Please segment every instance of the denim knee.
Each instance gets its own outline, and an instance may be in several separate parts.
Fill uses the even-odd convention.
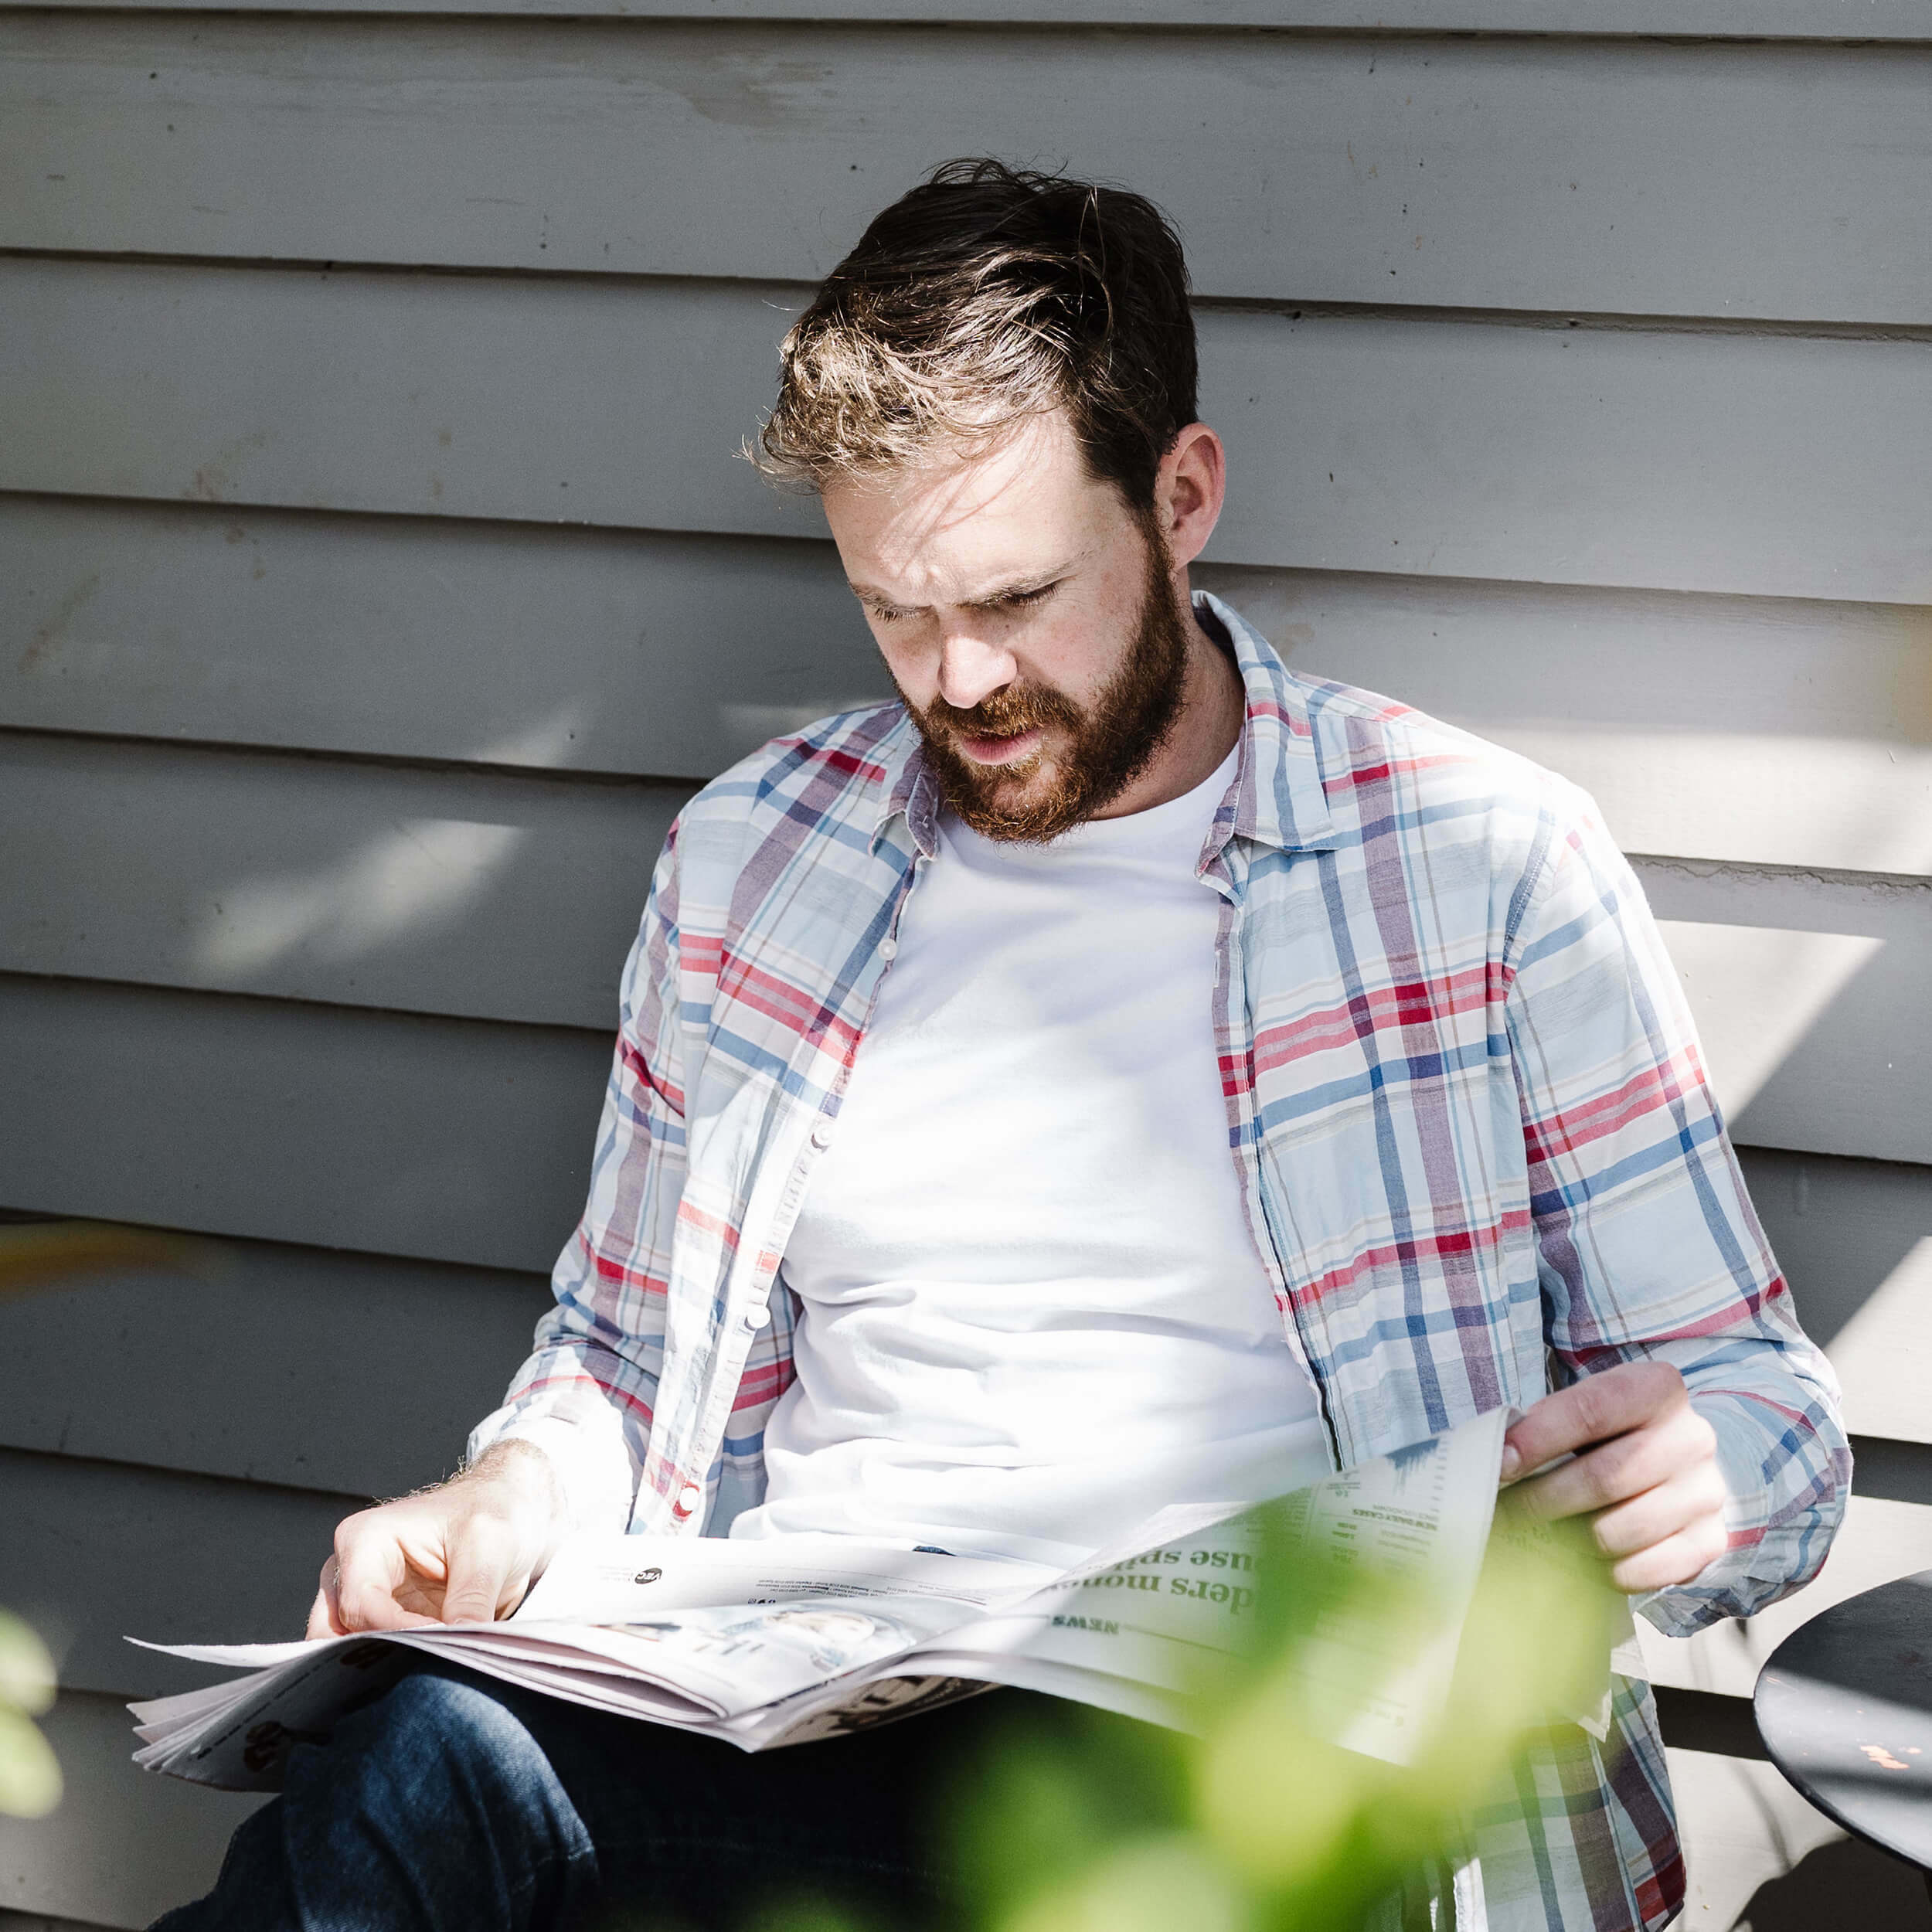
[[[238,1832],[214,1892],[168,1916],[155,1931],[345,1932],[538,1932],[574,1919],[593,1893],[598,1875],[591,1839],[543,1752],[509,1702],[464,1676],[435,1668],[412,1672],[369,1704],[342,1719],[325,1743],[299,1743],[289,1754],[281,1797],[249,1819]]]
[[[337,1775],[383,1781],[406,1804],[419,1806],[439,1790],[497,1782],[515,1785],[532,1777],[541,1782],[546,1763],[536,1743],[502,1697],[475,1679],[432,1665],[407,1672],[379,1698],[339,1719],[327,1750]]]
[[[327,1747],[292,1753],[284,1792],[284,1832],[292,1889],[305,1932],[359,1932],[373,1926],[404,1932],[513,1932],[563,1922],[596,1880],[595,1856],[588,1834],[543,1752],[505,1699],[467,1677],[426,1668],[405,1676],[381,1698],[341,1721]]]

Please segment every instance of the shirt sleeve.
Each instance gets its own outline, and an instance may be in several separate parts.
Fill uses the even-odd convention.
[[[622,979],[619,1030],[597,1134],[587,1206],[552,1275],[555,1305],[537,1323],[532,1353],[512,1382],[503,1405],[471,1431],[468,1454],[471,1462],[501,1440],[529,1441],[550,1458],[570,1504],[572,1527],[621,1529],[628,1526],[650,1435],[662,1362],[672,1237],[685,1171],[686,1138],[679,1025],[677,826],[672,826]]]
[[[1652,1594],[1636,1605],[1660,1631],[1681,1635],[1725,1617],[1747,1616],[1808,1580],[1822,1563],[1843,1511],[1852,1466],[1832,1368],[1804,1334],[1750,1202],[1706,1077],[1688,1005],[1638,883],[1587,800],[1573,793],[1521,923],[1507,1009],[1526,1142],[1548,1341],[1563,1382],[1645,1356],[1670,1362],[1683,1374],[1693,1404],[1714,1427],[1727,1490],[1728,1549],[1692,1582]]]

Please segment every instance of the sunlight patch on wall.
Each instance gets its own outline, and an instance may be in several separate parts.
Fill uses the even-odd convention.
[[[795,703],[723,703],[717,708],[722,733],[734,758],[748,754],[772,738],[792,733],[839,711],[885,702],[890,696],[889,690],[883,696],[877,692],[855,696],[830,697]]]
[[[389,830],[321,866],[236,881],[219,894],[194,943],[197,964],[211,973],[237,981],[299,954],[320,962],[342,964],[364,958],[399,942],[417,940],[449,927],[487,892],[529,834],[527,826],[476,819],[399,818]],[[580,736],[583,706],[572,702],[522,733],[478,749],[476,763],[520,765],[562,765]]]
[[[393,830],[318,872],[242,881],[226,891],[197,944],[198,963],[218,975],[243,975],[277,963],[299,950],[320,961],[338,964],[364,957],[405,937],[415,937],[446,924],[481,893],[526,834],[522,828],[442,819],[400,821]]]
[[[1662,920],[1658,926],[1685,988],[1704,1048],[1707,1069],[1722,1108],[1733,1121],[1770,1081],[1782,1063],[1859,971],[1881,951],[1885,941],[1869,936]]]
[[[1580,784],[1597,800],[1612,835],[1627,852],[1909,875],[1932,873],[1932,747],[1876,739],[1677,730],[1665,726],[1636,730],[1579,723],[1492,723],[1487,735]]]
[[[1855,1433],[1902,1440],[1932,1441],[1932,1406],[1926,1400],[1932,1377],[1932,1234],[1920,1237],[1832,1341],[1827,1351],[1843,1385],[1847,1426]]]

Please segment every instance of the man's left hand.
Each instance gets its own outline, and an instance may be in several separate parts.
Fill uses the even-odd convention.
[[[1624,1362],[1544,1397],[1534,1404],[1505,1435],[1502,1474],[1505,1481],[1574,1451],[1574,1459],[1519,1484],[1512,1498],[1534,1518],[1552,1519],[1590,1515],[1595,1546],[1609,1561],[1611,1583],[1629,1595],[1691,1580],[1727,1547],[1723,1511],[1727,1497],[1713,1427],[1692,1406],[1677,1369],[1659,1361]]]

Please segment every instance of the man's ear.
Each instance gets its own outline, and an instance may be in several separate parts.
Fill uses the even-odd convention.
[[[1226,461],[1224,448],[1216,433],[1198,421],[1183,428],[1163,457],[1155,479],[1155,508],[1175,566],[1184,569],[1205,549],[1216,526],[1226,496]]]

